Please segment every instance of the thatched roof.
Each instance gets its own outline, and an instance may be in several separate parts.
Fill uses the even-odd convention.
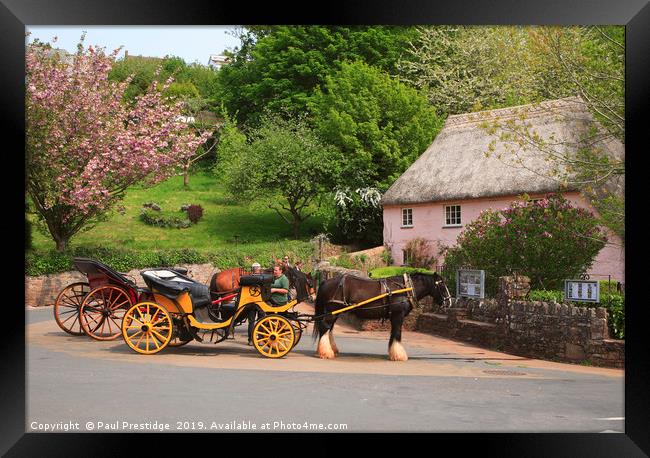
[[[528,105],[450,116],[441,131],[429,147],[393,184],[383,196],[382,205],[393,205],[456,200],[485,197],[553,192],[561,189],[558,180],[550,178],[552,169],[558,163],[544,160],[548,156],[534,147],[511,141],[505,142],[498,137],[504,130],[489,131],[488,127],[496,121],[502,126],[512,123],[518,125],[527,124],[529,131],[537,134],[556,150],[561,147],[570,152],[580,139],[585,137],[590,126],[594,126],[594,120],[580,98],[567,98]],[[602,147],[607,154],[620,158],[624,156],[624,148],[620,141],[611,138],[594,140],[597,147]]]

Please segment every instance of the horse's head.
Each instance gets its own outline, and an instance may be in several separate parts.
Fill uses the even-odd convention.
[[[431,274],[425,273],[415,273],[411,275],[415,290],[416,295],[418,299],[428,296],[431,296],[437,304],[445,308],[449,307],[451,304],[451,295],[442,277],[436,272]]]
[[[297,295],[297,301],[302,302],[308,299],[311,293],[311,285],[308,276],[294,267],[288,267],[285,272],[289,281],[290,285],[296,289]]]

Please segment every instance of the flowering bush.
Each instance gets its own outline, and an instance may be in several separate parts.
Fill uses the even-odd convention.
[[[188,218],[193,223],[191,224],[196,224],[203,215],[203,210],[202,206],[198,205],[189,205],[186,210]]]
[[[28,45],[26,51],[26,150],[27,190],[40,217],[45,223],[59,251],[64,250],[71,237],[102,215],[118,201],[129,186],[140,182],[154,183],[168,177],[184,159],[193,155],[210,134],[195,135],[181,119],[182,106],[165,98],[156,81],[131,104],[123,99],[130,80],[115,83],[107,78],[120,49],[106,55],[102,48],[83,47],[83,37],[77,51],[69,60],[60,57],[49,44],[37,41]],[[171,83],[170,79],[162,86],[162,92]]]
[[[573,207],[562,195],[550,195],[534,202],[526,198],[512,203],[509,207],[499,210],[486,210],[474,221],[466,226],[457,239],[457,246],[446,249],[445,261],[447,276],[454,277],[456,268],[463,266],[486,270],[489,278],[495,284],[497,277],[517,273],[530,277],[532,289],[563,289],[563,280],[575,277],[589,268],[595,257],[607,241],[593,214],[585,209]],[[488,292],[496,286],[491,284]]]
[[[347,243],[363,242],[364,244],[375,245],[381,244],[383,239],[383,217],[382,208],[380,204],[381,192],[375,188],[369,187],[352,190],[347,188],[337,190],[334,195],[335,207],[334,223],[335,227],[334,234],[338,242]]]

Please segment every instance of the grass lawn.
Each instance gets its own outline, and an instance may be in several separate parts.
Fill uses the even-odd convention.
[[[301,229],[301,243],[292,240],[292,228],[272,210],[258,205],[250,206],[229,201],[226,191],[217,178],[206,172],[198,172],[190,177],[190,186],[184,189],[182,176],[176,176],[151,188],[134,187],[128,190],[122,204],[125,208],[124,215],[114,212],[108,219],[88,231],[77,234],[70,243],[70,247],[118,247],[139,250],[175,249],[187,248],[203,252],[217,252],[221,249],[240,246],[244,249],[266,249],[278,250],[278,256],[298,243],[302,245],[316,233],[321,232],[322,220],[314,217],[307,220]],[[142,203],[154,201],[164,210],[176,211],[184,204],[198,204],[204,208],[203,217],[197,224],[185,229],[163,228],[146,225],[139,217]],[[33,234],[33,247],[38,250],[54,249],[56,244],[49,238],[34,229]]]

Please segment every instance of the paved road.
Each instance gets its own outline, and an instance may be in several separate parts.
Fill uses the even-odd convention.
[[[335,334],[342,355],[332,362],[314,358],[314,345],[307,334],[289,356],[280,360],[264,359],[246,344],[243,329],[234,340],[215,345],[195,343],[149,356],[135,354],[122,341],[100,342],[84,337],[73,337],[61,332],[52,318],[52,308],[27,310],[27,431],[54,430],[86,431],[89,421],[94,431],[152,431],[168,425],[168,431],[265,431],[343,430],[347,431],[506,432],[624,432],[624,371],[584,367],[521,358],[417,333],[405,333],[404,342],[410,358],[408,362],[391,362],[386,360],[386,333],[358,333],[342,325]]]

